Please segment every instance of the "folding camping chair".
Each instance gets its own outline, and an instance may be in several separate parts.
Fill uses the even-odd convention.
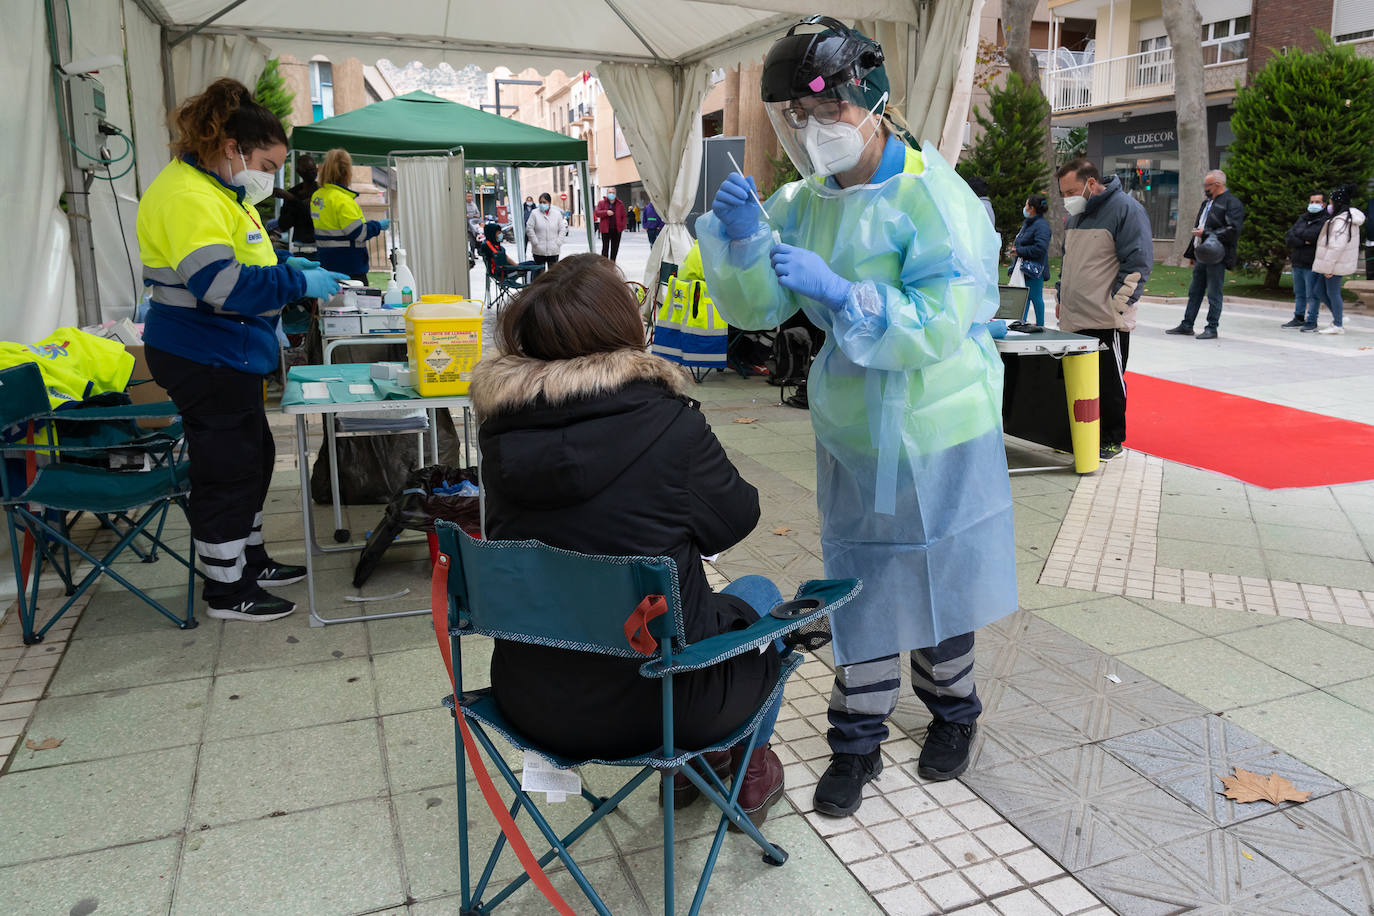
[[[531,283],[544,268],[542,264],[528,263],[512,264],[500,241],[501,231],[498,224],[488,222],[485,242],[480,249],[486,275],[486,302],[497,309],[513,300],[516,295]],[[493,285],[497,291],[493,296]]]
[[[36,644],[102,574],[109,576],[185,630],[198,626],[193,614],[195,566],[161,540],[168,511],[174,503],[185,512],[189,488],[188,463],[178,452],[179,436],[160,431],[144,433],[123,425],[125,421],[176,413],[171,403],[51,410],[41,373],[34,363],[23,363],[0,371],[0,430],[18,426],[23,441],[7,442],[3,448],[26,456],[23,488],[11,484],[10,463],[0,475],[0,507],[4,508],[17,586],[19,611],[25,644]],[[161,549],[187,568],[187,609],[180,618],[128,580],[113,564],[129,548],[145,562],[157,561]],[[83,512],[96,515],[117,536],[116,544],[99,558],[75,541],[72,528]],[[64,584],[67,600],[40,628],[35,620],[43,565],[50,565]],[[130,470],[111,470],[107,462],[111,453],[143,452],[150,459]],[[92,565],[78,582],[72,551]],[[61,432],[80,422],[95,431],[80,437]],[[145,555],[135,544],[140,540],[152,545]],[[27,543],[21,546],[20,529],[27,535]],[[32,573],[26,597],[26,577]]]
[[[732,823],[757,843],[767,864],[783,865],[788,854],[763,836],[739,806],[740,775],[728,789],[700,755],[744,744],[746,761],[760,741],[759,724],[801,661],[796,650],[785,652],[778,684],[745,725],[709,748],[687,751],[674,746],[673,676],[707,667],[763,645],[840,608],[859,592],[859,580],[813,580],[803,585],[794,600],[782,603],[750,627],[686,644],[675,563],[670,558],[592,556],[549,547],[537,541],[476,541],[448,522],[436,522],[439,550],[433,581],[434,627],[456,692],[443,701],[455,715],[461,914],[488,914],[531,878],[559,914],[573,913],[541,871],[555,856],[562,861],[597,913],[607,916],[607,908],[569,852],[569,847],[655,773],[662,773],[665,865],[665,914],[674,914],[674,774],[680,770],[722,813],[689,913],[698,914],[728,827]],[[542,750],[505,720],[489,689],[465,690],[462,679],[461,638],[474,634],[642,660],[641,675],[661,680],[664,715],[662,746],[632,758],[575,760]],[[610,797],[599,797],[583,787],[580,794],[593,810],[581,824],[560,839],[489,737],[489,730],[562,770],[592,763],[638,768],[636,774]],[[483,795],[502,828],[475,887],[470,879],[465,766],[469,759]],[[526,871],[488,899],[482,899],[507,841]],[[525,811],[550,847],[536,862],[513,819]],[[486,769],[479,745],[516,797],[508,811]]]

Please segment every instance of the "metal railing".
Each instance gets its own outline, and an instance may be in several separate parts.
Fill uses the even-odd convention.
[[[1172,47],[1044,71],[1042,87],[1054,113],[1059,113],[1172,95],[1174,84],[1174,60]],[[1244,61],[1244,57],[1227,56],[1209,45],[1205,59],[1208,68]]]

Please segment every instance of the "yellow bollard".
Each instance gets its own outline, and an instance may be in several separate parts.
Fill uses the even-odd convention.
[[[1063,369],[1075,469],[1080,474],[1090,473],[1098,469],[1100,462],[1100,409],[1098,363],[1099,355],[1096,351],[1063,357]]]

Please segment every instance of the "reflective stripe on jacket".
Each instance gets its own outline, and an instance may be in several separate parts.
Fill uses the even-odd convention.
[[[370,265],[365,242],[380,233],[380,224],[376,221],[365,221],[354,192],[334,184],[324,184],[311,197],[311,216],[314,223],[318,261],[324,268],[354,276],[366,274]]]
[[[196,362],[258,374],[268,373],[279,364],[275,325],[281,306],[305,295],[304,275],[295,268],[277,264],[277,256],[255,211],[243,204],[243,188],[232,186],[188,160],[177,159],[165,166],[142,196],[137,213],[137,233],[145,286],[149,287],[152,302],[144,331],[144,343]]]

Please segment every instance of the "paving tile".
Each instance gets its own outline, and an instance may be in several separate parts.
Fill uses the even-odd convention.
[[[180,839],[170,838],[115,847],[70,857],[44,860],[0,869],[0,898],[4,899],[6,909],[13,913],[60,913],[64,914],[117,913],[132,916],[166,916],[172,890],[172,880]]]
[[[1290,555],[1275,553],[1266,553],[1266,562],[1269,578],[1366,590],[1374,589],[1374,565],[1367,560],[1351,560],[1331,557]]]
[[[1352,531],[1351,525],[1343,511],[1335,507],[1279,505],[1271,502],[1252,502],[1250,513],[1258,525],[1284,525],[1330,531]]]
[[[1085,868],[1186,835],[1206,831],[1210,823],[1096,746],[1085,746],[985,770],[970,770],[962,779],[1050,855],[1071,870]]]
[[[1037,612],[1039,616],[1104,652],[1115,654],[1185,641],[1196,636],[1194,631],[1122,597],[1110,597],[1103,600],[1045,609]]]
[[[1158,537],[1190,541],[1201,541],[1213,543],[1254,548],[1260,545],[1259,535],[1255,525],[1248,517],[1210,518],[1187,514],[1161,513],[1158,522]]]
[[[1189,515],[1205,518],[1218,518],[1245,519],[1251,516],[1249,502],[1243,495],[1209,496],[1189,493],[1175,496],[1165,494],[1161,501],[1161,512]]]
[[[1368,555],[1357,534],[1348,530],[1332,530],[1266,523],[1257,526],[1260,542],[1267,553],[1281,553],[1287,555],[1313,555],[1323,557],[1336,557],[1368,561]]]
[[[1374,649],[1374,627],[1362,627],[1345,624],[1313,621],[1313,625],[1349,641],[1355,642],[1368,648]]]
[[[429,617],[417,616],[416,617],[392,618],[376,621],[368,621],[363,625],[367,632],[372,654],[377,654],[408,649],[425,648],[436,645],[436,639],[432,621]]]
[[[74,640],[147,632],[157,632],[175,629],[175,625],[140,599],[111,580],[105,580],[92,587],[92,596],[82,611],[72,634]],[[184,579],[179,584],[145,589],[150,596],[178,615],[184,614],[186,605],[186,587]],[[204,616],[205,604],[197,598],[195,609],[199,630],[207,627],[219,629],[220,621]],[[160,565],[175,564],[174,560],[159,560]],[[140,582],[135,573],[131,581]]]
[[[1151,678],[1214,711],[1219,711],[1307,691],[1308,685],[1247,656],[1216,639],[1207,638],[1125,654],[1121,660]]]
[[[875,898],[887,916],[929,916],[945,912],[933,902],[915,885],[903,885],[877,894]]]
[[[1173,568],[1190,569],[1241,576],[1265,577],[1269,576],[1263,556],[1250,547],[1228,545],[1210,542],[1192,541],[1160,537],[1157,546],[1157,561],[1159,565]]]
[[[258,624],[253,627],[225,626],[216,672],[221,674],[305,664],[350,656],[361,656],[367,653],[366,633],[363,628],[355,625],[319,627],[310,627],[308,614],[297,613],[281,619]]]
[[[72,641],[47,691],[49,696],[78,694],[186,680],[206,676],[212,672],[220,638],[218,627],[204,625],[194,630],[182,631],[170,627],[149,632]]]
[[[26,733],[38,741],[50,736],[62,739],[61,746],[40,752],[23,752],[15,756],[10,769],[19,770],[122,755],[198,743],[202,736],[211,681],[207,678],[136,688],[119,688],[102,693],[63,697],[51,697],[40,702]]]
[[[1093,659],[1070,663],[1064,667],[1075,677],[1075,688],[1045,703],[1052,715],[1065,721],[1094,742],[1134,731],[1203,714],[1206,709],[1174,691],[1162,686],[1106,654]]]
[[[1238,825],[1232,831],[1237,838],[1323,894],[1337,901],[1351,913],[1362,914],[1374,912],[1374,800],[1355,792],[1345,791]]]
[[[1345,912],[1331,901],[1264,857],[1251,853],[1242,839],[1223,830],[1213,830],[1143,851],[1078,873],[1078,877],[1122,916],[1153,916],[1170,913],[1234,913],[1249,916],[1313,916]]]
[[[376,713],[371,672],[367,660],[346,658],[321,663],[220,676],[216,678],[206,730],[207,739],[212,740],[287,730],[334,722],[373,717]]]
[[[1276,810],[1268,803],[1241,803],[1225,798],[1221,778],[1232,776],[1236,767],[1266,775],[1275,772],[1317,797],[1339,791],[1345,787],[1305,765],[1229,721],[1209,714],[1105,741],[1101,746],[1136,770],[1222,827]]]
[[[1235,610],[1224,608],[1203,607],[1176,602],[1132,597],[1130,600],[1205,635],[1218,635],[1278,623],[1278,618],[1258,614],[1250,610]]]
[[[1374,651],[1331,634],[1305,621],[1287,620],[1272,626],[1218,636],[1223,642],[1272,667],[1314,686],[1325,686],[1349,680],[1374,670]]]
[[[384,715],[423,709],[441,711],[442,698],[453,692],[436,643],[421,648],[387,653],[374,657],[373,663],[376,679],[379,711]],[[478,637],[469,637],[464,642],[462,662],[465,674],[464,685],[485,685],[488,681],[486,673],[493,641]]]
[[[1304,762],[1349,785],[1356,785],[1374,780],[1374,715],[1320,690],[1232,710],[1226,713],[1227,718],[1281,748],[1287,748]]]
[[[1332,686],[1325,691],[1367,712],[1374,713],[1374,677],[1369,677]]]
[[[219,911],[244,916],[289,913],[361,912],[404,903],[398,851],[385,801],[368,800],[195,832],[186,838],[171,914],[200,914],[211,900]]]
[[[0,836],[0,864],[6,865],[166,837],[181,830],[185,822],[194,770],[195,747],[182,747],[118,758],[113,761],[81,762],[40,769],[10,772],[0,782],[0,809],[6,812],[7,827]]]

